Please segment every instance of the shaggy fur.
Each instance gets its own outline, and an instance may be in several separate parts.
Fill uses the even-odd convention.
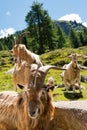
[[[48,93],[45,89],[41,88],[34,87],[30,87],[29,90],[26,91],[21,93],[20,94],[16,92],[8,91],[0,92],[0,130],[45,130],[49,129],[47,128],[51,119],[53,118],[54,110],[54,108],[52,104],[52,98],[50,93]]]

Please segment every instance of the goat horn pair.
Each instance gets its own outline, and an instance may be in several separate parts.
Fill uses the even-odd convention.
[[[23,32],[20,36],[19,34],[18,41],[17,43],[15,35],[14,37],[14,42],[15,40],[14,44],[21,44],[21,40],[22,38],[25,34],[29,34],[29,32],[27,31],[25,32]]]
[[[46,77],[47,73],[50,69],[55,69],[55,70],[66,70],[62,68],[61,67],[53,66],[53,65],[46,65],[46,66],[41,66],[41,67],[37,68],[37,70],[35,70],[36,72],[33,78],[32,78],[32,82],[31,83],[33,82],[34,85],[34,87],[40,87],[43,86],[45,78]],[[34,81],[34,82],[33,82]]]

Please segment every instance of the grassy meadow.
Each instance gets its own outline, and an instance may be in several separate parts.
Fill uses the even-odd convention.
[[[61,66],[61,67],[65,64],[69,63],[70,60],[66,57],[70,54],[73,53],[77,53],[83,55],[79,58],[78,60],[79,64],[87,66],[87,59],[84,59],[82,56],[85,55],[87,55],[87,46],[83,47],[81,47],[77,49],[73,49],[69,48],[65,49],[66,48],[56,50],[54,51],[48,52],[40,56],[41,59],[44,65],[50,64],[52,65]],[[9,90],[14,90],[13,86],[12,75],[7,75],[6,72],[7,71],[13,67],[14,66],[13,59],[13,58],[9,52],[10,51],[0,51],[0,91]],[[77,91],[77,95],[74,97],[72,93],[72,91],[69,91],[68,95],[67,93],[66,95],[65,88],[55,88],[53,92],[53,99],[54,101],[65,100],[82,100],[87,99],[87,83],[85,83],[81,82],[82,87],[83,85],[83,89],[82,92],[83,90],[82,96],[80,93],[79,95],[79,90],[75,90]],[[47,75],[46,78],[45,83],[47,83],[47,81],[48,77],[53,76],[55,80],[55,84],[58,85],[62,84],[62,80],[60,76],[60,75],[62,71],[60,70],[50,70]],[[82,74],[85,76],[87,76],[87,70],[82,70],[81,73]]]

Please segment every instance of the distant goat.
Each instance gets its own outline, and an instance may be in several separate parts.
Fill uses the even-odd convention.
[[[53,91],[56,86],[55,86],[54,82],[54,78],[52,76],[48,78],[47,87],[51,90]]]
[[[63,68],[67,69],[62,73],[62,76],[61,74],[63,81],[64,86],[65,85],[67,93],[70,86],[74,87],[73,88],[73,93],[75,93],[75,86],[76,82],[79,86],[79,89],[81,93],[81,88],[80,84],[81,86],[80,81],[80,77],[81,79],[80,74],[80,69],[81,69],[79,65],[78,64],[78,57],[81,55],[73,54],[68,57],[71,58],[71,62],[70,63],[65,65]]]
[[[11,53],[13,53],[15,61],[21,63],[19,62],[25,61],[29,64],[35,63],[38,64],[39,67],[42,66],[42,63],[40,59],[39,55],[36,54],[28,50],[24,44],[21,44],[21,40],[24,34],[28,33],[29,32],[25,32],[23,33],[18,37],[18,41],[17,42],[15,38],[15,42],[13,43],[15,43],[13,49],[12,48]]]

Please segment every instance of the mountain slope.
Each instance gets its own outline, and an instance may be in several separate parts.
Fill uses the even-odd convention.
[[[55,23],[56,27],[59,25],[60,25],[64,32],[68,35],[71,28],[72,28],[76,31],[81,31],[87,28],[80,23],[75,22],[77,21],[71,22],[73,21],[60,21],[56,20],[55,22],[54,20],[54,25]]]

